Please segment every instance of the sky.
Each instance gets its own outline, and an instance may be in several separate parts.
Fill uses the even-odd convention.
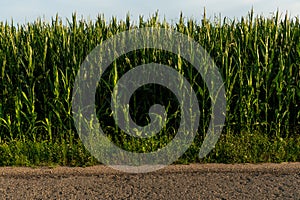
[[[81,18],[94,20],[100,14],[104,14],[105,19],[109,20],[113,15],[119,19],[125,19],[126,14],[130,13],[131,19],[137,21],[139,16],[144,16],[145,19],[152,15],[157,11],[158,11],[160,18],[165,18],[169,21],[173,22],[178,20],[181,11],[185,17],[201,20],[203,15],[204,7],[206,10],[207,16],[214,20],[214,16],[219,17],[239,18],[246,15],[253,7],[255,15],[260,15],[269,16],[278,10],[284,15],[288,10],[288,14],[292,17],[300,15],[300,0],[8,0],[1,0],[0,7],[0,21],[6,21],[11,22],[11,18],[16,23],[25,23],[32,22],[38,18],[48,21],[57,14],[64,20],[68,18],[69,20],[74,12]]]

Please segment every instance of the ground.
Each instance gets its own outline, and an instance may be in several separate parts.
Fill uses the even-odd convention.
[[[62,167],[48,168],[44,167],[40,168],[6,167],[0,168],[0,199],[300,199],[300,163],[283,163],[279,164],[202,164],[180,165],[172,165],[155,172],[143,174],[130,174],[117,171],[102,165],[83,168],[74,168]]]

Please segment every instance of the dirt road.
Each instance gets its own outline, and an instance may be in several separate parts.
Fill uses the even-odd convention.
[[[104,166],[98,166],[83,168],[69,168],[65,167],[47,168],[16,168],[8,167],[0,168],[0,199],[300,199],[300,163],[285,163],[281,164],[266,164],[254,165],[250,164],[240,165],[208,164],[174,165],[155,172],[143,174],[132,174],[122,173]]]

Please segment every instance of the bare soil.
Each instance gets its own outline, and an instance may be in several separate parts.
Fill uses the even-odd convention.
[[[130,174],[117,171],[102,165],[90,167],[82,168],[56,167],[52,168],[44,167],[39,168],[7,167],[0,168],[0,199],[300,199],[300,163],[283,163],[279,164],[202,164],[180,165],[172,165],[158,171],[144,174]]]

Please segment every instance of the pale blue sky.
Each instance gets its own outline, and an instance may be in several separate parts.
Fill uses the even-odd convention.
[[[290,16],[300,16],[300,0],[8,0],[1,0],[0,9],[0,21],[9,21],[13,18],[16,23],[32,22],[39,17],[43,19],[49,20],[58,13],[63,19],[71,17],[72,13],[76,11],[78,16],[82,16],[87,19],[95,19],[98,13],[103,13],[106,19],[112,18],[110,16],[115,16],[119,19],[124,19],[128,11],[131,15],[133,20],[137,20],[139,15],[142,15],[147,18],[158,10],[161,17],[166,17],[167,20],[172,21],[177,20],[181,10],[186,17],[191,17],[198,20],[202,18],[203,10],[205,6],[208,16],[213,17],[214,15],[219,16],[220,12],[222,17],[226,16],[231,18],[245,16],[252,6],[254,7],[255,14],[263,14],[267,17],[278,9],[283,13],[289,11]]]

